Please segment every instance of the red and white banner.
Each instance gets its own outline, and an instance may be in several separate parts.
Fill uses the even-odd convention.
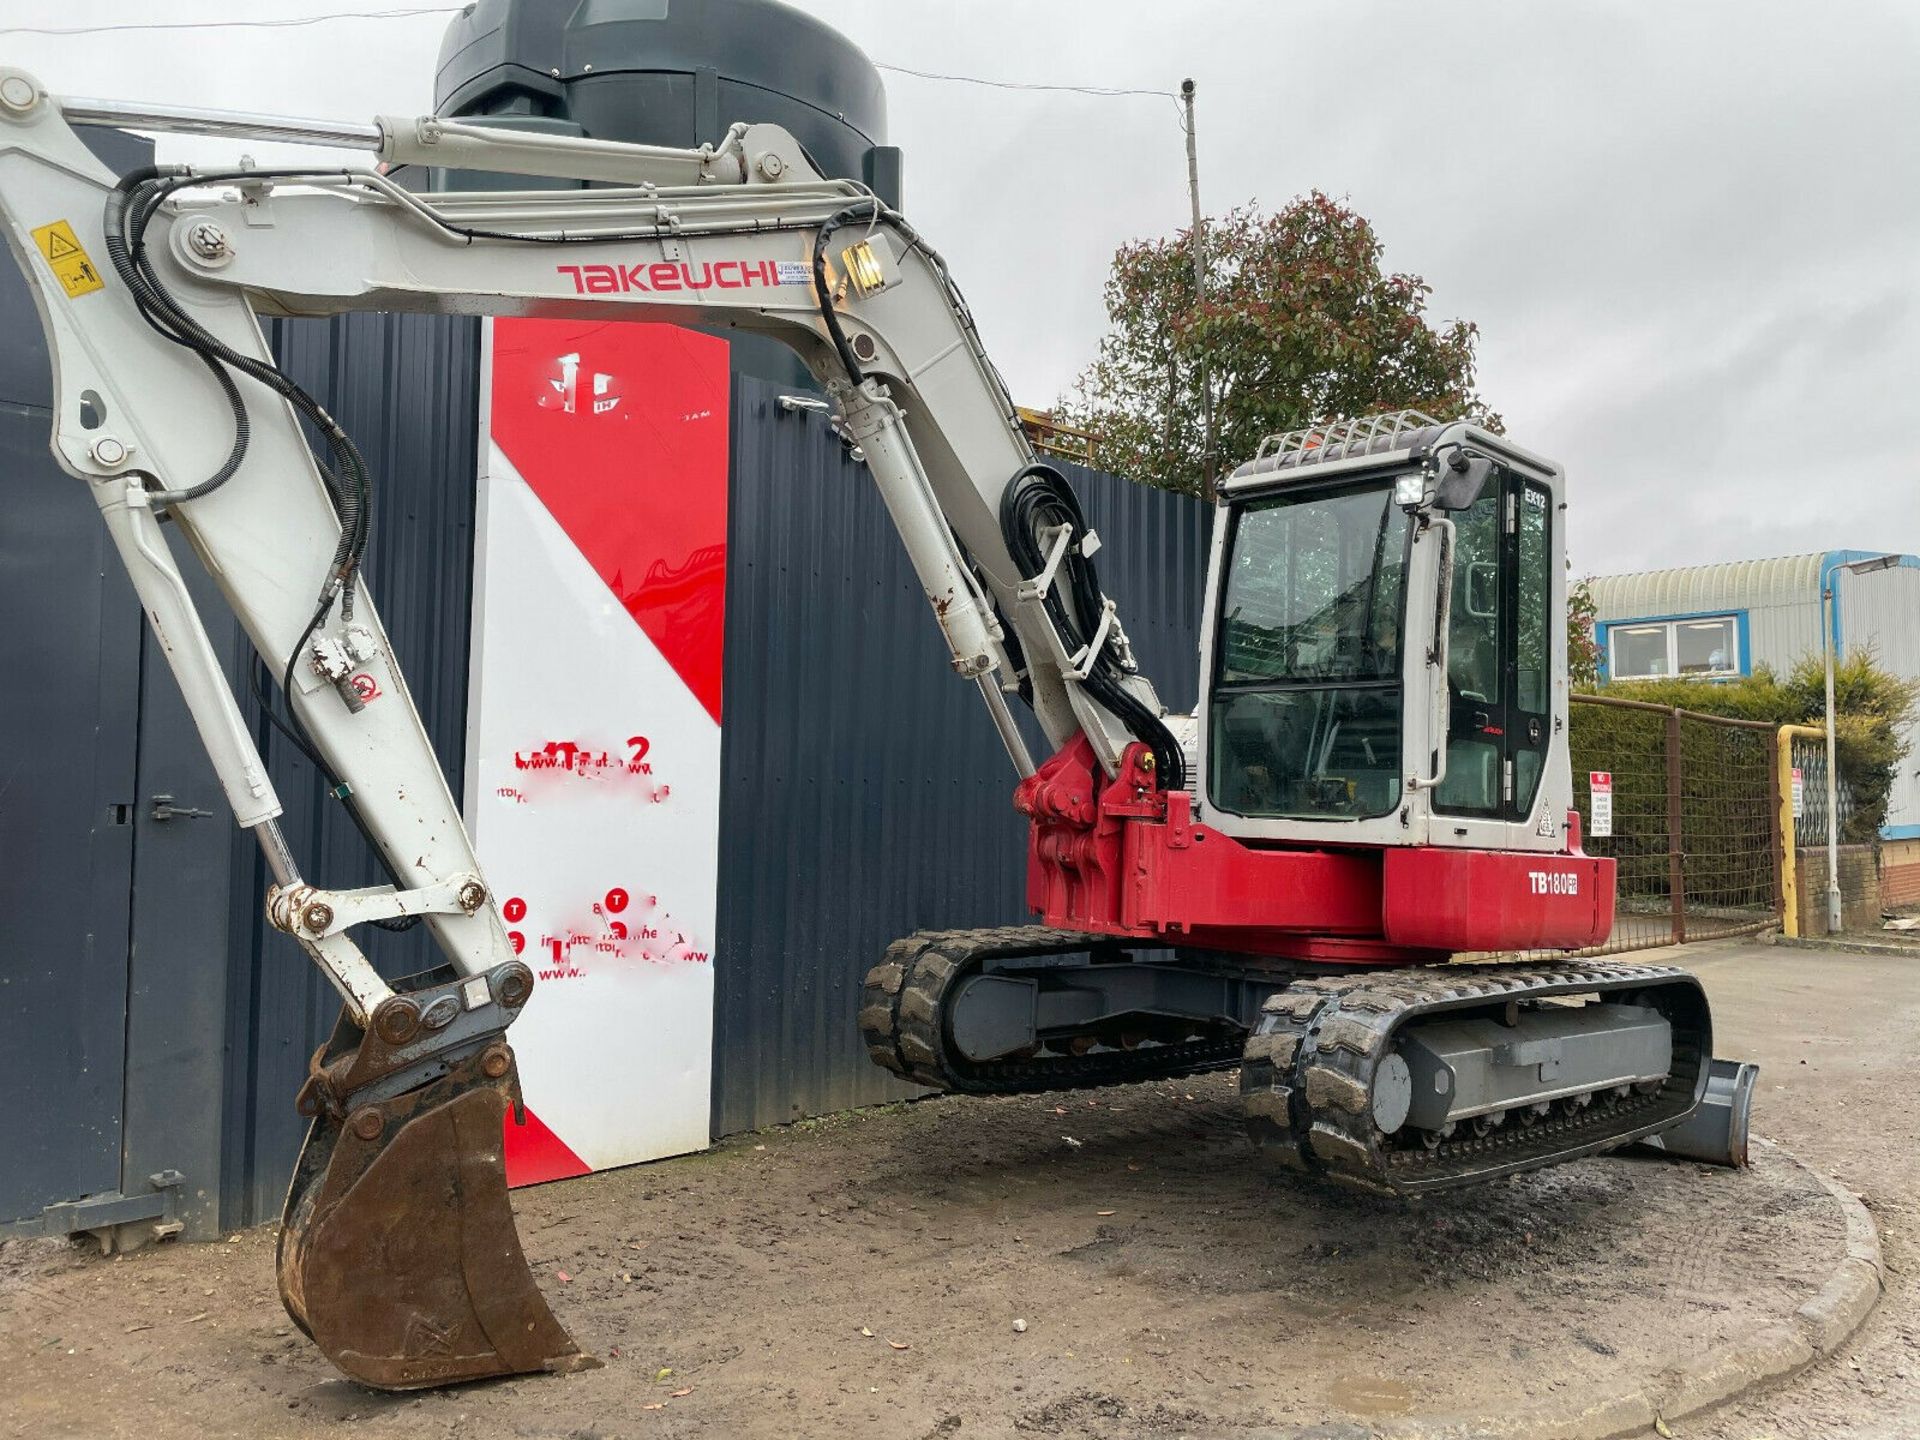
[[[668,325],[503,319],[488,325],[469,714],[467,821],[518,948],[539,977],[532,1002],[511,1032],[523,1079],[529,1124],[507,1127],[507,1179],[516,1186],[697,1149],[708,1144],[719,802],[728,453],[728,350],[724,341]]]

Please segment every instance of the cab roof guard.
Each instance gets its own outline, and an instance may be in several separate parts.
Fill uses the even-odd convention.
[[[1409,409],[1372,416],[1350,418],[1267,436],[1261,443],[1248,467],[1273,468],[1347,458],[1412,447],[1420,431],[1443,429],[1443,423],[1416,410]]]

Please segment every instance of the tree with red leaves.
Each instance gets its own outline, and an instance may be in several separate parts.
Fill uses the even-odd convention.
[[[1264,436],[1334,419],[1412,408],[1445,420],[1469,415],[1497,429],[1500,423],[1474,392],[1475,324],[1461,320],[1437,329],[1424,315],[1431,288],[1419,276],[1382,271],[1382,244],[1364,216],[1316,191],[1270,216],[1242,208],[1205,225],[1208,277],[1206,298],[1196,303],[1190,233],[1127,244],[1116,253],[1104,296],[1111,326],[1092,365],[1080,376],[1062,418],[1095,434],[1094,461],[1102,467],[1161,488],[1202,494],[1204,478],[1252,457]],[[1213,410],[1213,445],[1206,454],[1203,384]]]

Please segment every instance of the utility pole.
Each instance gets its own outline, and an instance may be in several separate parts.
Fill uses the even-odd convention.
[[[1822,616],[1825,666],[1825,739],[1827,858],[1826,909],[1828,934],[1837,934],[1843,929],[1841,893],[1838,876],[1837,762],[1835,724],[1835,664],[1838,572],[1836,568],[1823,592]]]
[[[1192,221],[1191,242],[1196,305],[1204,302],[1207,290],[1207,264],[1204,221],[1200,198],[1195,120],[1195,82],[1190,78],[1183,80],[1181,88]],[[1198,374],[1202,414],[1203,436],[1201,488],[1203,498],[1209,503],[1216,503],[1218,498],[1215,482],[1213,416],[1208,373],[1203,355],[1199,362]]]

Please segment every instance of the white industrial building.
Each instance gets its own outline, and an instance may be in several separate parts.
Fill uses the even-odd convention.
[[[1859,574],[1844,567],[1884,555],[1882,551],[1839,550],[1594,578],[1590,583],[1597,609],[1596,632],[1603,680],[1648,679],[1676,676],[1733,678],[1764,664],[1783,674],[1802,658],[1821,654],[1822,594],[1830,584],[1837,590],[1834,630],[1840,655],[1859,648],[1870,649],[1880,664],[1901,675],[1920,679],[1920,557],[1902,555],[1889,567]],[[1888,841],[1920,841],[1920,737],[1910,725],[1910,753],[1892,789],[1882,838]]]

